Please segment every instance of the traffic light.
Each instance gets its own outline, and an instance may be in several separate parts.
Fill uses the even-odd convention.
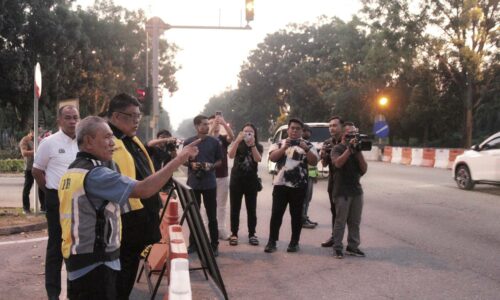
[[[137,88],[136,91],[136,96],[139,101],[144,102],[145,97],[146,93],[146,90],[141,88]]]
[[[136,96],[137,98],[140,102],[142,107],[142,111],[143,115],[150,115],[152,104],[153,97],[152,92],[152,88],[150,87],[146,87],[144,88],[140,88],[136,89]]]
[[[254,20],[254,0],[245,0],[245,9],[246,21],[249,22]]]

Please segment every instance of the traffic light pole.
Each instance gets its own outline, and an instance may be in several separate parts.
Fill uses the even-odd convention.
[[[245,27],[229,26],[202,26],[180,25],[170,25],[165,23],[158,17],[153,17],[146,22],[146,29],[148,36],[151,36],[152,48],[152,93],[153,99],[152,103],[153,109],[150,125],[152,129],[152,136],[156,137],[159,121],[159,97],[158,93],[159,81],[159,38],[166,30],[173,29],[190,29],[229,30],[249,30],[253,29],[247,24]]]

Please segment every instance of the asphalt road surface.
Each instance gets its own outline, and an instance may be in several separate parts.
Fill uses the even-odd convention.
[[[331,248],[321,248],[320,243],[327,239],[331,232],[330,207],[326,191],[326,179],[316,183],[309,214],[311,219],[321,224],[315,229],[303,229],[300,243],[301,252],[287,254],[286,249],[290,236],[290,219],[287,211],[284,219],[277,252],[268,254],[263,251],[268,236],[271,207],[271,178],[265,171],[265,164],[261,164],[260,174],[264,182],[264,189],[258,196],[258,225],[257,232],[261,245],[256,247],[248,245],[246,223],[246,209],[242,207],[239,246],[229,246],[227,241],[221,241],[218,263],[230,299],[498,299],[500,294],[500,187],[477,185],[473,191],[460,191],[451,178],[449,170],[403,166],[370,161],[368,173],[361,179],[365,193],[363,215],[361,227],[361,248],[366,254],[366,258],[346,257],[342,260],[334,259]],[[26,236],[0,237],[0,263],[3,267],[0,273],[0,283],[4,292],[0,299],[26,298],[43,299],[43,261],[45,241],[20,244],[1,244],[7,240],[26,240]],[[214,297],[194,290],[195,299],[206,299]]]

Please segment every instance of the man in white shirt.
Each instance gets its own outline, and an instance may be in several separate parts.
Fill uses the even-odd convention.
[[[35,154],[32,173],[38,185],[44,190],[46,205],[46,215],[48,227],[48,238],[45,267],[45,285],[47,293],[49,299],[59,299],[59,295],[61,291],[61,271],[63,258],[61,251],[62,235],[60,223],[58,189],[60,179],[67,170],[68,166],[75,160],[78,151],[78,147],[75,135],[76,125],[80,119],[78,109],[72,105],[67,105],[60,108],[57,115],[57,122],[60,129],[58,132],[42,140],[40,145]]]

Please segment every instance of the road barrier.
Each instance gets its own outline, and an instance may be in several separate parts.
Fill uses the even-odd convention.
[[[463,153],[465,149],[453,149],[431,148],[419,148],[399,147],[385,146],[383,152],[382,161],[386,162],[416,166],[440,168],[446,168],[451,169],[457,156]]]
[[[390,162],[392,163],[399,164],[401,163],[402,155],[402,148],[400,147],[393,147],[392,150],[392,157]]]
[[[412,160],[412,149],[407,147],[403,147],[402,150],[401,164],[410,165]]]
[[[392,148],[394,147],[389,146],[385,146],[383,152],[383,156],[382,160],[385,162],[391,162],[392,156]]]

